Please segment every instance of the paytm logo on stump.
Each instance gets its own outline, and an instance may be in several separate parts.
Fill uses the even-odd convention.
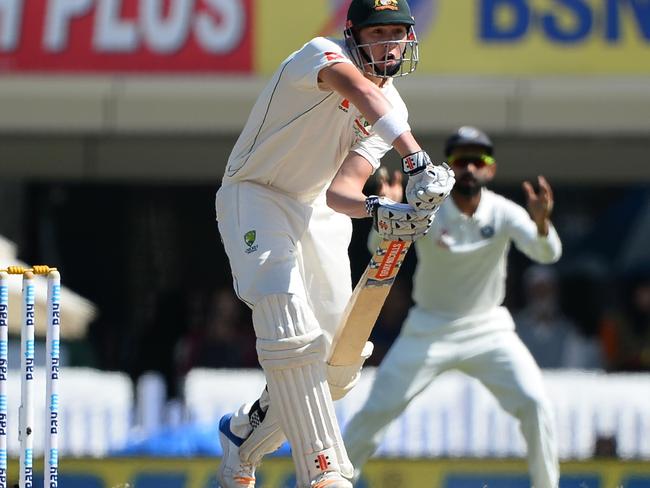
[[[510,42],[519,41],[534,32],[539,32],[548,40],[555,43],[576,43],[593,38],[599,38],[611,43],[615,43],[623,39],[622,23],[629,18],[633,19],[640,37],[650,43],[650,2],[646,0],[554,0],[543,2],[537,2],[530,0],[480,0],[480,38],[486,42]]]

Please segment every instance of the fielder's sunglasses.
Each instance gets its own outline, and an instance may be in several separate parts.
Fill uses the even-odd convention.
[[[465,167],[470,163],[474,164],[478,168],[488,165],[492,165],[496,162],[494,158],[486,154],[480,154],[474,155],[464,154],[456,156],[451,156],[448,160],[448,164],[454,166]]]

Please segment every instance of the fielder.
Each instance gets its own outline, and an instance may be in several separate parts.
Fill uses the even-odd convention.
[[[447,197],[455,180],[449,167],[435,167],[411,134],[404,104],[391,79],[414,71],[418,60],[414,22],[406,0],[351,0],[344,41],[317,37],[284,60],[258,99],[228,161],[222,185],[215,198],[219,230],[230,261],[236,294],[251,307],[259,361],[267,379],[267,387],[259,399],[220,419],[220,437],[224,453],[217,475],[222,488],[255,487],[255,469],[264,454],[275,451],[286,438],[291,444],[298,488],[351,488],[352,467],[342,441],[332,402],[345,394],[355,383],[364,360],[372,352],[369,344],[353,367],[330,371],[325,366],[339,319],[352,292],[347,250],[351,235],[351,219],[372,216],[380,234],[389,239],[413,240],[427,233],[437,206]],[[404,172],[409,175],[406,205],[375,196],[366,197],[361,191],[367,179],[380,164],[380,158],[393,147],[402,155]]]
[[[531,259],[543,263],[553,263],[561,257],[561,243],[550,219],[553,203],[552,189],[543,177],[539,176],[539,193],[535,192],[530,182],[523,183],[529,215],[519,206],[484,187],[495,177],[496,167],[492,142],[482,131],[471,127],[462,127],[447,139],[445,154],[458,180],[449,199],[442,203],[430,232],[415,244],[418,258],[414,281],[413,297],[415,304],[404,323],[400,333],[378,369],[369,397],[361,410],[351,420],[346,429],[344,439],[358,478],[362,466],[377,448],[388,425],[403,412],[411,400],[428,386],[440,373],[452,369],[459,370],[481,381],[494,395],[505,410],[520,420],[521,431],[527,443],[530,477],[535,488],[558,488],[559,470],[553,420],[539,369],[530,353],[517,336],[511,314],[501,304],[504,300],[507,255],[512,242]],[[402,193],[401,177],[395,183],[382,185],[384,193],[399,201]]]

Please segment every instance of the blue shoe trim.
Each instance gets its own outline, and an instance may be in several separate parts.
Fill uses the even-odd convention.
[[[245,440],[237,436],[231,431],[230,426],[230,422],[233,414],[225,414],[220,420],[219,425],[219,429],[221,433],[222,433],[232,442],[238,447],[242,445]]]

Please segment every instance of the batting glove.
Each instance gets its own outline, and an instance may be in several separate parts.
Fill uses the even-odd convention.
[[[420,151],[404,158],[405,161],[408,158],[416,162],[409,165],[416,167],[416,171],[409,173],[409,178],[406,189],[406,199],[408,203],[418,210],[436,210],[439,205],[448,197],[455,183],[455,176],[453,171],[445,162],[438,166],[434,165],[426,152]],[[403,163],[403,167],[406,168],[406,163]]]
[[[381,237],[389,240],[412,241],[425,235],[428,231],[432,223],[433,217],[433,213],[429,211],[417,211],[411,205],[407,204],[398,203],[385,197],[380,197],[372,195],[366,198],[366,209],[369,215],[373,217],[374,227]]]

